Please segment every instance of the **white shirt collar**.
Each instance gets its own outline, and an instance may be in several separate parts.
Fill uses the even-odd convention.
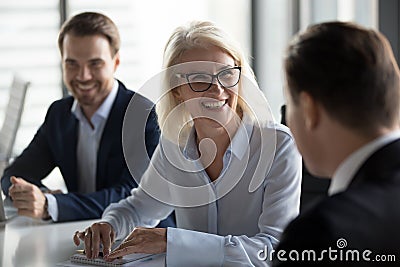
[[[245,113],[243,115],[242,122],[236,132],[236,133],[233,138],[229,147],[228,146],[228,150],[230,149],[233,155],[234,155],[241,160],[247,150],[245,148],[249,146],[250,140],[251,135],[253,130],[253,124],[249,116]]]
[[[387,144],[395,140],[400,138],[400,131],[395,131],[378,138],[365,145],[354,152],[343,161],[336,170],[332,178],[328,193],[330,195],[331,195],[345,191],[352,180],[354,176],[361,166],[367,159],[371,155],[376,151]]]
[[[97,124],[96,121],[100,118],[107,119],[110,112],[118,91],[119,84],[117,80],[114,80],[113,86],[111,91],[103,102],[93,115],[92,118],[92,122],[95,126]],[[83,114],[79,104],[77,100],[75,98],[73,104],[71,108],[71,112],[74,114],[79,121],[86,121],[86,119]]]
[[[237,130],[230,144],[227,149],[227,151],[231,151],[237,158],[241,159],[247,150],[243,148],[248,146],[250,142],[250,138],[253,130],[253,123],[248,115],[244,114],[242,121]],[[183,151],[185,156],[190,159],[194,159],[198,158],[198,151],[196,141],[196,133],[194,127],[193,127],[190,133],[186,144]]]

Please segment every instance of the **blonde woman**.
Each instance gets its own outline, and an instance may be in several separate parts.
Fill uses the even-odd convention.
[[[167,266],[223,266],[267,265],[268,261],[264,254],[276,247],[284,227],[298,214],[301,176],[301,159],[297,151],[292,137],[286,127],[274,123],[256,83],[251,70],[241,50],[220,29],[210,22],[192,22],[186,26],[177,28],[169,39],[164,52],[164,80],[163,93],[156,107],[162,137],[138,188],[132,191],[132,195],[119,203],[109,206],[103,215],[101,222],[94,224],[85,230],[75,234],[74,241],[78,245],[83,239],[88,258],[97,257],[101,243],[106,259],[110,260],[132,253],[166,253]],[[151,228],[174,211],[176,215],[177,228]],[[112,253],[110,247],[114,240],[126,238]]]

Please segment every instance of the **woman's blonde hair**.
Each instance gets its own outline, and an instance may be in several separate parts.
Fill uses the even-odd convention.
[[[244,54],[237,44],[227,36],[227,34],[210,21],[193,21],[186,25],[176,28],[170,37],[164,49],[163,66],[165,73],[165,81],[162,91],[161,97],[156,106],[156,111],[158,116],[158,120],[162,134],[172,141],[177,140],[177,135],[186,136],[193,123],[191,116],[183,107],[173,95],[174,86],[176,77],[172,67],[180,63],[181,56],[186,51],[196,48],[206,48],[210,46],[216,46],[233,58],[235,65],[241,66],[242,75],[256,83],[254,75]],[[247,104],[243,101],[244,95],[242,88],[242,77],[239,83],[238,111],[251,113]],[[168,117],[175,108],[173,119],[170,123]]]

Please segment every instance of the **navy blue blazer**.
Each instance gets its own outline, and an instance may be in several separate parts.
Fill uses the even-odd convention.
[[[275,258],[274,266],[400,266],[400,140],[396,140],[377,151],[366,160],[357,172],[349,186],[345,191],[326,198],[296,218],[285,230],[275,255],[281,250],[285,250],[287,259],[289,251],[296,250],[301,255],[302,251],[311,250],[317,251],[317,258],[321,256],[322,250],[326,251],[321,261],[280,261]],[[329,259],[329,248],[337,251],[332,253],[332,257],[337,256],[336,262]],[[358,251],[360,261],[350,260],[358,253],[353,250]],[[362,258],[362,253],[369,249],[372,253],[366,252],[367,259]],[[394,255],[397,261],[388,261],[389,255]],[[376,261],[382,259],[381,255],[385,257],[386,261]],[[340,253],[342,253],[342,260],[340,260]]]
[[[130,195],[131,189],[137,186],[128,169],[124,158],[122,144],[122,128],[125,112],[132,97],[135,93],[135,105],[142,105],[142,109],[152,110],[145,127],[145,145],[150,158],[159,142],[159,130],[152,102],[146,98],[127,89],[120,81],[118,92],[108,117],[101,139],[97,157],[96,192],[87,194],[77,193],[78,187],[77,154],[78,121],[71,110],[74,99],[70,96],[54,102],[49,108],[44,122],[39,129],[29,145],[4,172],[1,182],[2,188],[6,195],[10,186],[10,176],[14,175],[23,178],[40,187],[45,187],[41,182],[55,167],[59,167],[69,193],[65,194],[55,194],[57,201],[59,213],[58,222],[67,221],[100,218],[105,208],[111,203],[116,202]],[[130,143],[141,142],[144,140],[130,140]],[[173,226],[169,221],[162,226]],[[141,171],[145,170],[147,166],[140,166]]]

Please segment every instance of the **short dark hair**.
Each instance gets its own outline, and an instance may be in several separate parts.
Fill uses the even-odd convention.
[[[383,35],[376,31],[362,27],[353,23],[337,22],[329,22],[314,25],[308,28],[305,33],[298,35],[292,42],[288,48],[284,64],[288,89],[295,104],[299,101],[299,93],[303,91],[308,93],[322,105],[330,116],[348,128],[365,133],[369,133],[381,125],[389,127],[399,122],[399,106],[400,96],[399,69],[388,41]]]
[[[70,33],[75,36],[101,35],[105,37],[109,41],[112,57],[119,51],[120,47],[120,37],[118,29],[112,20],[106,16],[102,14],[94,12],[85,12],[76,15],[72,17],[64,23],[59,34],[58,40],[58,44],[61,55],[63,52],[63,42],[66,34]]]

